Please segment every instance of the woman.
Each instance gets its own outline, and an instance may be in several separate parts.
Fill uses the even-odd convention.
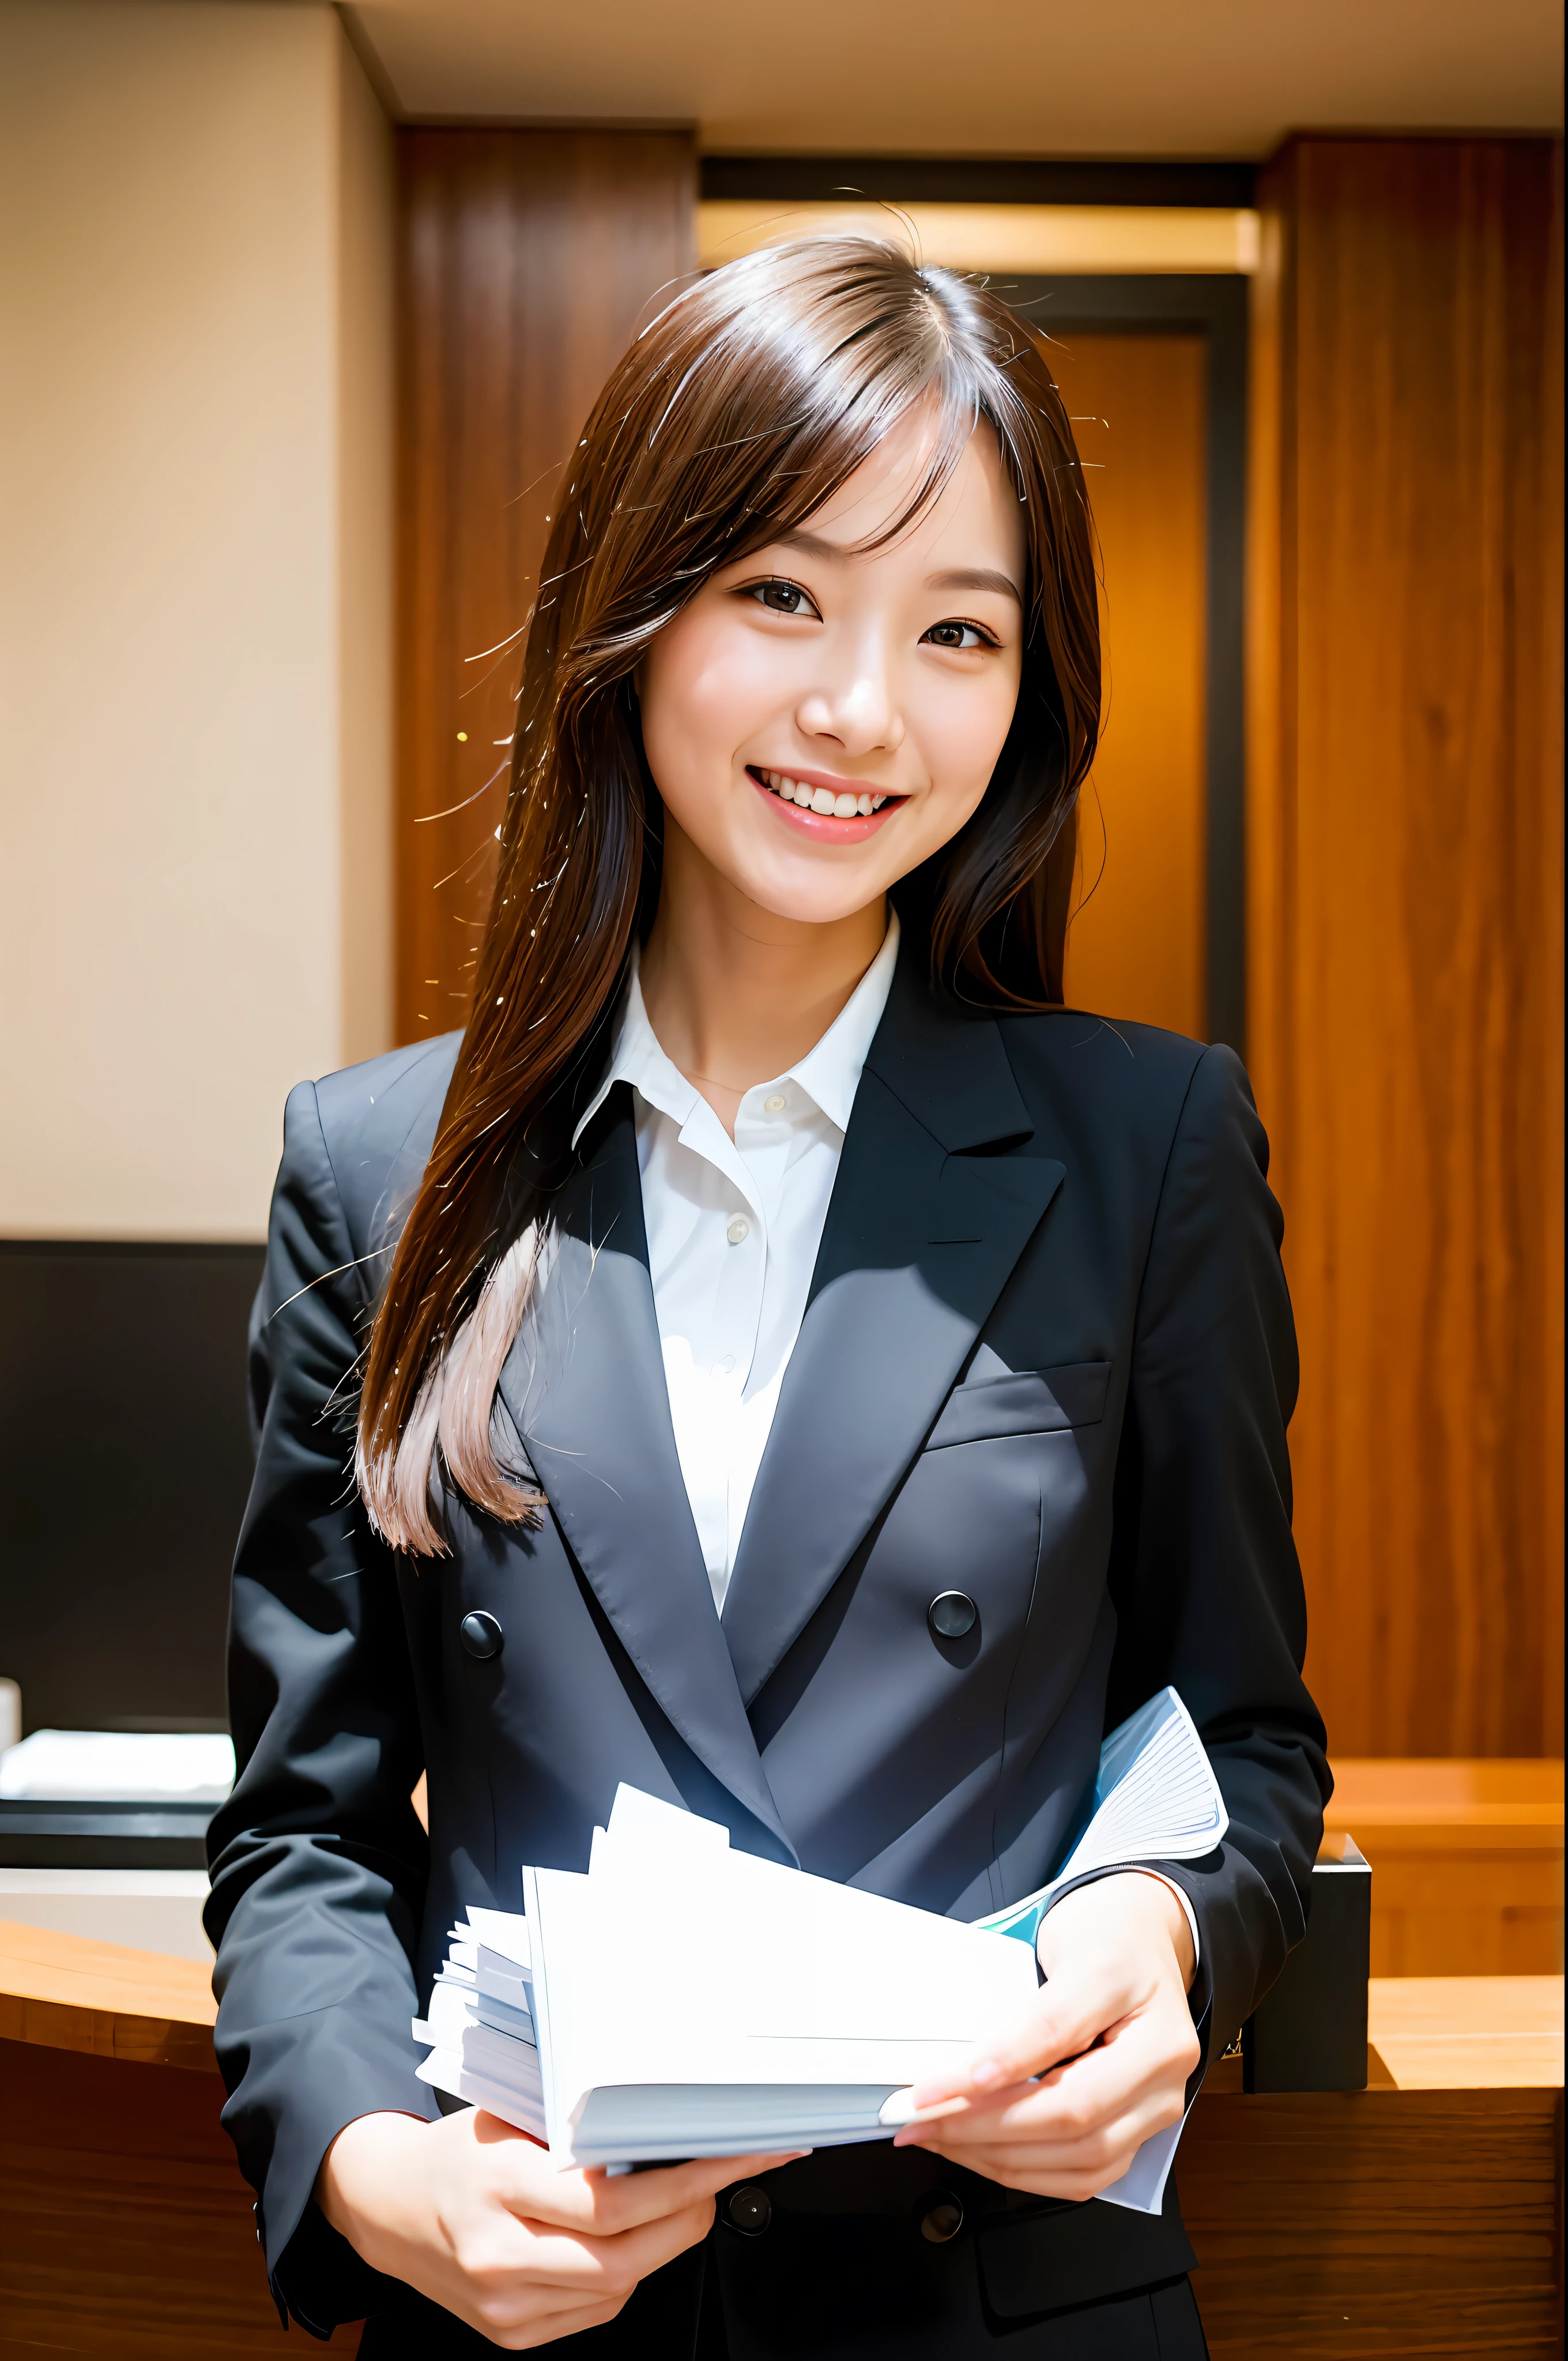
[[[1068,423],[1041,346],[988,293],[874,242],[781,246],[701,281],[647,329],[609,383],[569,469],[527,647],[498,883],[468,1027],[293,1093],[252,1353],[259,1464],[235,1570],[231,1689],[242,1776],[212,1829],[220,2056],[279,2301],[314,2330],[368,2315],[362,2353],[446,2355],[576,2339],[583,2354],[1100,2356],[1201,2354],[1180,2219],[1088,2203],[1182,2107],[1298,1940],[1327,1781],[1321,1728],[1299,1678],[1305,1618],[1288,1514],[1294,1345],[1260,1126],[1232,1055],[1062,1008],[1061,961],[1075,797],[1094,752],[1101,687],[1091,528]],[[727,1823],[735,1844],[956,1916],[976,1916],[1041,1883],[1062,1855],[1107,1729],[1168,1681],[1195,1715],[1231,1815],[1216,1854],[1078,1884],[1044,1921],[1040,1997],[893,2145],[602,2177],[556,2173],[537,2147],[483,2113],[435,2115],[408,2030],[464,1904],[517,1907],[522,1862],[578,1867],[621,1779]],[[427,1773],[429,1845],[408,1799]]]

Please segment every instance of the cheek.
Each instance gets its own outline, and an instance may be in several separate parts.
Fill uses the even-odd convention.
[[[780,680],[775,653],[753,632],[737,631],[698,613],[678,620],[663,633],[644,660],[640,688],[644,744],[654,779],[665,799],[678,802],[684,779],[695,772],[706,777],[730,773],[736,752],[788,697],[787,685]]]
[[[922,701],[918,728],[922,757],[936,791],[934,800],[944,807],[974,806],[985,790],[1011,726],[1018,695],[1019,670],[998,665],[978,680],[935,683]]]

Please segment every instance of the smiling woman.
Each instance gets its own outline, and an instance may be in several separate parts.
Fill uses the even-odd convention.
[[[647,328],[611,377],[568,467],[525,656],[499,875],[468,1026],[292,1095],[252,1358],[262,1443],[235,1577],[230,1693],[240,1776],[211,1826],[221,2062],[279,2297],[313,2328],[367,2315],[363,2355],[452,2356],[569,2340],[586,2356],[981,2361],[1000,2332],[981,2290],[1006,2283],[1012,2361],[1195,2361],[1204,2351],[1168,2159],[1189,2098],[1299,1940],[1327,1780],[1321,1728],[1299,1679],[1304,1615],[1287,1510],[1294,1347],[1261,1130],[1232,1054],[1061,1005],[1074,801],[1094,752],[1101,689],[1092,529],[1069,423],[1042,346],[988,292],[875,240],[828,239],[756,253],[697,283]],[[607,2178],[563,2169],[511,2125],[474,2108],[437,2119],[409,2037],[464,1908],[517,1904],[523,1863],[582,1868],[620,1781],[723,1822],[735,1847],[968,1920],[1036,1890],[1067,1858],[1093,1793],[1102,1735],[1167,1685],[1185,1697],[1224,1796],[1230,1834],[1202,1862],[1122,1862],[1060,1889],[1036,1939],[1046,1983],[1019,2023],[989,2026],[960,2071],[916,2088],[897,2141],[815,2158],[741,2157]],[[624,2007],[639,2010],[638,1929],[626,1928]],[[423,1773],[429,1844],[408,1799]]]
[[[1040,342],[994,296],[870,239],[805,241],[749,256],[687,291],[632,345],[590,416],[544,553],[543,597],[528,641],[492,919],[479,958],[472,1012],[421,1185],[377,1310],[359,1396],[357,1480],[380,1532],[426,1554],[440,1548],[426,1480],[436,1433],[466,1490],[494,1515],[528,1517],[531,1496],[510,1485],[489,1434],[494,1379],[522,1316],[538,1208],[559,1180],[636,936],[647,933],[663,866],[685,858],[668,823],[713,865],[720,837],[740,864],[743,894],[784,920],[844,920],[861,949],[880,897],[910,879],[933,972],[961,998],[1039,1008],[1059,999],[1070,847],[1050,862],[1092,758],[1100,718],[1099,638],[1090,521],[1070,428]],[[828,739],[867,767],[806,783],[832,796],[897,790],[896,829],[757,800],[742,726],[777,764]],[[771,560],[810,557],[822,602]],[[948,600],[965,590],[990,619],[968,623]],[[678,701],[660,688],[677,667],[692,683]]]

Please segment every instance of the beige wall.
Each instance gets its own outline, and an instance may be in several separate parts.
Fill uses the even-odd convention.
[[[326,6],[145,5],[140,0],[21,0],[0,13],[0,1234],[246,1238],[262,1233],[287,1087],[390,1041],[391,145],[388,126]]]

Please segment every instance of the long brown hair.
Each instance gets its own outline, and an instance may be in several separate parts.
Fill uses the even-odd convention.
[[[917,262],[893,242],[843,236],[786,243],[752,254],[695,283],[641,334],[606,385],[566,472],[527,641],[497,884],[468,1018],[433,1148],[367,1340],[355,1468],[374,1523],[393,1546],[429,1555],[444,1548],[433,1493],[437,1443],[450,1479],[478,1506],[509,1521],[534,1513],[539,1497],[509,1477],[504,1435],[492,1430],[499,1371],[521,1321],[578,1110],[604,1061],[604,1037],[634,938],[656,906],[663,815],[642,752],[633,672],[647,645],[711,574],[810,517],[917,402],[934,404],[938,425],[927,478],[884,542],[937,494],[980,423],[990,424],[1024,510],[1027,567],[1023,683],[1009,736],[980,807],[949,845],[897,889],[901,915],[940,990],[978,1005],[1024,1010],[1058,1003],[1075,800],[1094,753],[1100,712],[1100,653],[1091,525],[1070,427],[1041,340],[983,286]]]

